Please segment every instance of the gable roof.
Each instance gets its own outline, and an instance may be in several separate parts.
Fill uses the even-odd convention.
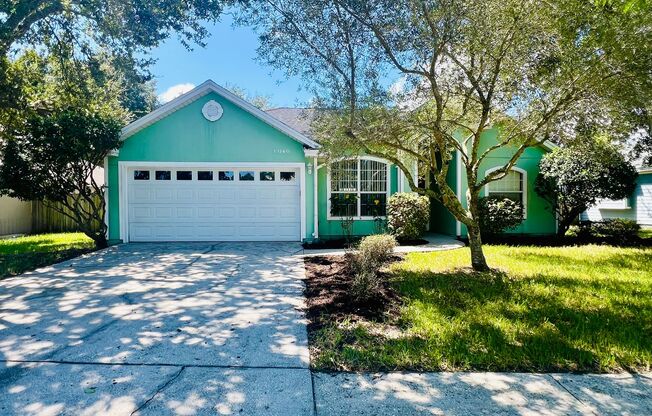
[[[320,148],[319,144],[300,131],[285,123],[270,114],[263,111],[220,86],[210,79],[190,91],[179,96],[146,115],[138,119],[124,127],[121,132],[121,140],[124,140],[161,119],[182,108],[202,97],[212,92],[217,94],[264,122],[280,131],[309,148]]]

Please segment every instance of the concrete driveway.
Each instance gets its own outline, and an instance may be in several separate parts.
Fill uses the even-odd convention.
[[[0,281],[0,415],[191,414],[313,414],[313,401],[306,328],[303,311],[303,260],[291,255],[301,250],[297,243],[228,243],[192,244],[134,244],[118,246],[18,277]]]
[[[0,416],[11,415],[269,415],[451,415],[490,414],[513,415],[652,415],[652,374],[577,375],[569,374],[470,373],[310,373],[302,290],[304,269],[300,245],[287,243],[199,244],[134,244],[115,247],[26,275],[0,281]]]

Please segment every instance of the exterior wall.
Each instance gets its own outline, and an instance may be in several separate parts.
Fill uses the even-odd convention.
[[[4,197],[0,197],[0,235],[22,234],[31,232],[31,211],[32,203],[13,198],[2,196]]]
[[[456,221],[452,214],[445,208],[441,202],[431,199],[430,230],[434,232],[449,235],[456,235]],[[457,193],[457,167],[458,161],[456,157],[453,157],[449,164],[449,169],[447,173],[447,182],[453,191]]]
[[[607,204],[599,204],[589,209],[581,215],[581,220],[598,221],[602,221],[608,219],[614,219],[618,218],[634,220],[641,225],[652,226],[652,172],[640,173],[637,181],[637,185],[634,192],[628,199],[627,208],[617,209],[609,209]]]
[[[119,161],[172,162],[271,162],[302,163],[311,162],[304,155],[303,145],[215,93],[210,93],[138,132],[124,141],[117,157],[108,157],[109,240],[114,243],[120,240],[119,205]],[[310,237],[313,232],[312,189],[313,179],[306,169],[306,175],[301,180],[305,182],[306,195],[301,196],[306,199],[306,237]],[[204,104],[211,99],[220,103],[224,110],[222,118],[214,123],[204,119],[201,111]]]
[[[319,239],[336,239],[344,236],[340,220],[328,220],[328,167],[325,165],[319,168],[318,177],[318,209]],[[353,236],[362,236],[372,234],[376,231],[374,221],[372,220],[354,220],[352,231]],[[399,180],[398,167],[394,165],[390,165],[390,194],[398,193],[398,184]],[[409,190],[406,180],[403,184],[405,191]]]
[[[538,166],[540,160],[546,152],[543,148],[527,148],[514,166],[527,171],[526,197],[527,213],[526,219],[516,228],[507,233],[514,234],[528,234],[537,235],[552,234],[556,232],[556,221],[546,201],[539,197],[534,190],[534,182],[539,171]],[[480,177],[484,177],[485,172],[490,169],[504,165],[516,151],[516,147],[502,147],[491,152],[481,165],[479,169]],[[499,129],[495,128],[487,131],[483,134],[479,152],[481,153],[489,147],[497,143]],[[466,176],[462,170],[461,175],[461,192],[457,194],[462,196],[463,205],[466,206],[465,194],[468,188]],[[461,228],[461,236],[466,236],[466,228],[462,223]],[[484,190],[481,196],[485,195]]]

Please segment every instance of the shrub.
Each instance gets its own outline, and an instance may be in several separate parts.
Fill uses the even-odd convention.
[[[421,238],[426,231],[430,212],[430,203],[428,197],[419,195],[412,193],[398,193],[393,195],[389,198],[387,210],[388,230],[399,240],[413,240]]]
[[[381,287],[381,282],[380,278],[376,272],[366,270],[357,273],[354,275],[351,286],[351,294],[353,298],[359,301],[364,301],[370,299],[378,292]]]
[[[383,267],[389,260],[397,243],[393,236],[385,234],[368,236],[362,239],[357,250],[346,254],[349,266],[353,273],[352,290],[353,297],[358,300],[364,300],[368,299],[378,292],[381,286],[381,280],[379,274],[379,269]]]
[[[364,257],[367,261],[377,265],[380,267],[389,260],[397,243],[397,242],[393,235],[383,234],[373,235],[363,238],[359,244],[358,249],[359,254]]]
[[[583,239],[603,239],[622,244],[628,243],[637,240],[640,227],[634,220],[622,219],[609,219],[601,222],[584,221],[575,226],[570,227],[566,235]]]
[[[523,208],[521,203],[510,199],[497,196],[481,198],[479,202],[480,227],[482,232],[489,235],[497,235],[507,230],[512,229],[519,225],[523,220]]]
[[[641,228],[635,221],[617,218],[606,220],[599,222],[583,221],[576,225],[570,226],[566,235],[570,237],[576,237],[585,240],[596,239],[601,240],[605,240],[619,244],[626,244],[638,240],[638,234]]]
[[[602,222],[594,223],[595,232],[596,236],[601,237],[614,239],[625,242],[636,239],[640,230],[640,226],[634,220],[622,219],[610,219]]]

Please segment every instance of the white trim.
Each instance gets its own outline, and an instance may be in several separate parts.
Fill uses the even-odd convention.
[[[339,158],[330,162],[327,172],[327,220],[341,220],[349,217],[340,217],[331,215],[331,203],[330,199],[331,195],[331,164],[343,160],[358,160],[358,182],[357,191],[352,193],[360,194],[360,182],[361,178],[360,171],[360,160],[369,160],[379,162],[386,165],[386,203],[388,202],[391,194],[391,163],[384,159],[372,156],[360,156],[352,158]],[[357,216],[352,219],[355,220],[372,220],[377,217],[369,216]],[[361,214],[361,198],[357,198],[357,212]],[[382,216],[381,218],[386,218],[386,216]]]
[[[124,140],[141,130],[183,107],[212,92],[217,94],[266,123],[301,143],[312,148],[318,148],[321,146],[316,142],[267,113],[261,110],[222,87],[211,80],[208,80],[186,93],[181,95],[148,114],[136,120],[123,128],[121,132],[121,136],[120,140]]]
[[[527,207],[528,203],[527,196],[528,192],[527,191],[528,186],[527,177],[527,171],[519,167],[513,166],[510,170],[516,171],[522,175],[522,182],[523,188],[522,192],[523,202],[523,220],[527,220]],[[485,177],[492,172],[503,168],[503,166],[499,166],[485,170]],[[489,197],[491,190],[490,192],[490,187],[491,181],[484,186],[484,195]]]
[[[105,206],[104,221],[106,228],[105,238],[108,240],[109,236],[109,195],[108,164],[108,156],[105,156],[103,161],[104,177],[104,184],[103,188],[104,192],[103,198],[104,197]]]
[[[318,204],[318,159],[315,154],[313,161],[314,165],[313,174],[313,213],[314,217],[313,222],[314,231],[313,234],[313,238],[318,239],[319,237],[319,227]]]
[[[304,156],[309,157],[315,157],[319,156],[319,150],[317,149],[311,149],[305,148],[304,151]]]
[[[460,151],[456,149],[456,194],[458,201],[462,204],[461,190],[462,186],[462,182],[461,155]],[[460,221],[456,219],[456,233],[458,237],[461,237],[461,233],[462,225]]]
[[[119,188],[120,224],[120,239],[125,243],[130,241],[128,233],[128,196],[127,187],[128,169],[143,167],[166,167],[175,168],[179,167],[198,168],[204,167],[209,168],[227,167],[238,168],[288,168],[299,169],[300,187],[300,202],[301,218],[300,235],[298,241],[303,241],[306,237],[306,212],[305,189],[306,178],[305,173],[305,163],[285,162],[242,162],[238,163],[224,162],[178,162],[156,161],[119,161],[118,166],[120,189]]]
[[[403,193],[404,191],[404,174],[402,170],[397,166],[398,171],[397,172],[397,182],[398,180],[397,191],[399,193]]]
[[[543,147],[548,150],[553,150],[559,147],[558,145],[548,140],[546,140],[540,145]]]

